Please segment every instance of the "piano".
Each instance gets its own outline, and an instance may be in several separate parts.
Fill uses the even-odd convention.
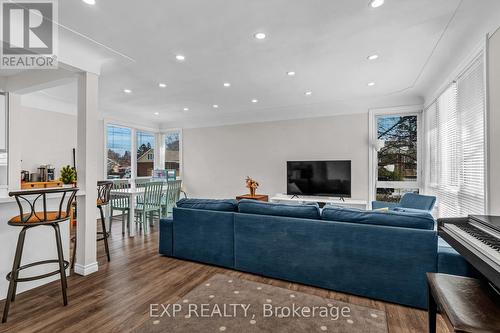
[[[465,218],[447,218],[438,220],[438,225],[439,235],[458,252],[487,279],[492,287],[498,292],[500,291],[500,216],[486,216],[472,215]]]

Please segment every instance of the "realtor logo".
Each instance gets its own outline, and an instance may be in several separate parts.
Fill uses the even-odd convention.
[[[57,0],[19,0],[15,1],[7,0],[0,0],[1,16],[2,22],[0,26],[1,30],[2,44],[0,68],[5,69],[38,69],[57,68],[57,58],[56,54],[57,46],[57,37],[58,27],[55,21],[57,14]]]

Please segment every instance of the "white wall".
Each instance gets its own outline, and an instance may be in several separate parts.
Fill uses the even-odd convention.
[[[18,112],[21,122],[18,126],[12,125],[13,128],[21,129],[24,134],[17,136],[20,141],[19,148],[21,153],[22,169],[35,173],[40,165],[51,164],[56,168],[56,178],[58,178],[60,170],[63,166],[69,165],[73,165],[72,149],[76,147],[76,116],[22,106],[17,110],[13,110],[13,112]]]
[[[490,214],[500,215],[500,144],[500,56],[500,30],[496,30],[498,31],[490,37],[489,42],[488,58],[489,66],[488,70],[489,102],[488,125],[488,157],[489,161],[488,166],[489,182],[488,180],[489,190],[489,202]]]
[[[35,173],[39,165],[50,164],[56,168],[56,178],[60,177],[60,171],[63,166],[73,164],[72,149],[77,147],[77,119],[76,114],[69,114],[33,108],[24,105],[23,97],[11,93],[10,127],[18,129],[9,133],[10,143],[9,188],[15,189],[20,187],[20,170],[27,170]],[[102,118],[98,123],[97,140],[100,144],[97,148],[98,154],[98,179],[104,179],[104,171],[102,166],[104,162],[104,149],[102,143],[104,138]]]
[[[244,184],[245,177],[249,176],[259,181],[261,186],[256,193],[273,195],[286,192],[286,160],[352,160],[352,198],[368,200],[368,112],[350,115],[268,122],[183,130],[183,155],[184,187],[190,197],[207,198],[231,198],[248,192]]]

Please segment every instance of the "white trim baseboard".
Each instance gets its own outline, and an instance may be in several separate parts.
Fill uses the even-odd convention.
[[[87,265],[81,265],[77,263],[75,264],[74,271],[77,274],[82,276],[86,276],[96,272],[98,271],[98,264],[99,263],[95,262]]]

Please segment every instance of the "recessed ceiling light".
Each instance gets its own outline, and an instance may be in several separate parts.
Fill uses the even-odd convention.
[[[176,60],[180,61],[184,61],[185,60],[185,56],[183,55],[178,54],[178,55],[175,56]]]
[[[258,103],[258,100],[256,99],[252,99],[251,102],[254,103]]]
[[[81,0],[87,4],[91,5],[95,5],[96,1],[94,0]]]
[[[154,112],[154,115],[158,116],[160,113],[158,112]]]
[[[369,60],[374,60],[378,59],[379,55],[378,54],[374,54],[369,56],[366,58]]]
[[[229,87],[232,85],[228,82],[226,82],[222,85],[225,87]]]
[[[262,32],[257,32],[259,33],[255,33],[254,37],[259,40],[262,40],[266,38],[266,34]]]
[[[370,86],[370,87],[375,85],[375,82],[370,82],[366,85]]]
[[[292,71],[287,72],[287,75],[290,76],[295,76],[296,74],[296,72]]]
[[[161,88],[165,88],[168,86],[164,83],[160,83],[157,85]]]
[[[371,0],[369,4],[372,8],[377,8],[383,5],[385,1],[386,0]]]
[[[306,94],[304,95],[308,96],[312,95],[312,92],[310,91],[308,91],[304,93]]]
[[[189,108],[185,107],[184,106],[183,111],[189,111]]]
[[[123,92],[128,94],[132,93],[132,90],[128,89],[124,89]]]
[[[217,109],[218,108],[220,107],[216,104],[215,104],[213,105],[212,106],[212,107]]]

